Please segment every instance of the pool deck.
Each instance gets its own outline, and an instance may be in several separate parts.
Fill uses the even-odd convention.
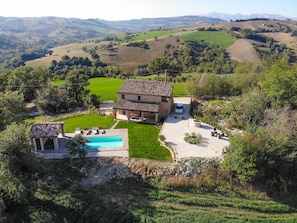
[[[123,146],[121,147],[108,148],[92,149],[88,149],[87,151],[86,158],[95,157],[108,157],[112,156],[117,157],[129,157],[128,135],[128,129],[107,129],[103,135],[100,130],[100,134],[89,134],[91,135],[82,134],[86,137],[91,137],[112,136],[122,136],[123,140]],[[35,151],[35,153],[38,157],[46,159],[61,159],[68,158],[69,154],[65,146],[65,142],[69,139],[75,136],[75,133],[66,133],[64,138],[61,134],[58,137],[59,149],[57,150],[53,150]]]

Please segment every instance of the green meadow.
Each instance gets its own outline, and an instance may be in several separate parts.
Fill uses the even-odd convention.
[[[116,101],[117,99],[117,92],[124,81],[125,80],[113,78],[105,78],[99,77],[97,78],[93,78],[89,79],[89,81],[90,85],[85,88],[89,89],[92,94],[97,94],[95,95],[100,96],[100,100],[101,102],[106,101]],[[173,83],[174,89],[173,94],[175,97],[188,96],[188,94],[185,87],[185,84],[181,83]],[[65,81],[63,80],[57,80],[52,82],[53,84],[58,85],[65,83]]]
[[[91,91],[91,93],[98,95],[96,96],[100,96],[100,101],[116,101],[117,99],[117,92],[122,84],[123,82],[123,80],[122,79],[110,78],[90,78],[89,81],[90,85],[86,87]]]
[[[219,46],[220,48],[225,49],[231,45],[235,42],[235,38],[232,37],[223,31],[197,31],[195,32],[194,32],[182,35],[182,39],[183,41],[192,40],[202,41]]]
[[[162,37],[179,32],[181,32],[178,30],[158,30],[154,31],[144,32],[139,33],[135,33],[131,34],[132,39],[129,41],[141,41],[145,40],[154,39],[155,37],[159,38]],[[125,39],[126,35],[118,35],[119,38],[123,40]]]

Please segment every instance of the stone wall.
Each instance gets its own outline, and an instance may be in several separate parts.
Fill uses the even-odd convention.
[[[90,169],[86,169],[82,168],[82,172],[84,173],[85,177],[81,183],[85,188],[106,183],[107,182],[120,181],[126,178],[131,177],[140,177],[142,178],[158,176],[178,177],[182,176],[189,177],[193,177],[202,173],[205,169],[209,163],[214,162],[220,164],[220,159],[193,158],[183,159],[176,162],[167,162],[152,160],[145,159],[127,158],[113,158],[99,157],[101,158],[96,158],[94,163]]]

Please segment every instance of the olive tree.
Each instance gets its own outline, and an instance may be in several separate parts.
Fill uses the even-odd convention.
[[[77,154],[80,158],[84,158],[86,155],[87,154],[86,143],[90,141],[79,133],[78,135],[76,135],[72,138],[67,141],[65,145],[69,153],[72,157],[75,157]]]

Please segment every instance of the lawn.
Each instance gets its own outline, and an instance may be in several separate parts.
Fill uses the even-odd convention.
[[[183,41],[190,40],[204,41],[210,44],[214,44],[219,46],[220,48],[225,49],[231,45],[235,42],[235,38],[233,38],[223,31],[196,31],[198,32],[194,32],[182,35],[182,37]]]
[[[158,136],[160,129],[154,125],[142,124],[131,122],[124,122],[122,121],[117,124],[116,129],[123,128],[128,129],[129,141],[129,157],[143,158],[172,161],[172,158],[169,150],[161,146],[158,140]]]
[[[65,132],[70,133],[74,132],[76,127],[80,127],[81,129],[85,128],[100,127],[107,129],[111,128],[114,123],[115,123],[114,118],[112,115],[108,116],[93,114],[83,114],[81,115],[71,116],[54,120],[54,121],[61,122],[65,122]]]

